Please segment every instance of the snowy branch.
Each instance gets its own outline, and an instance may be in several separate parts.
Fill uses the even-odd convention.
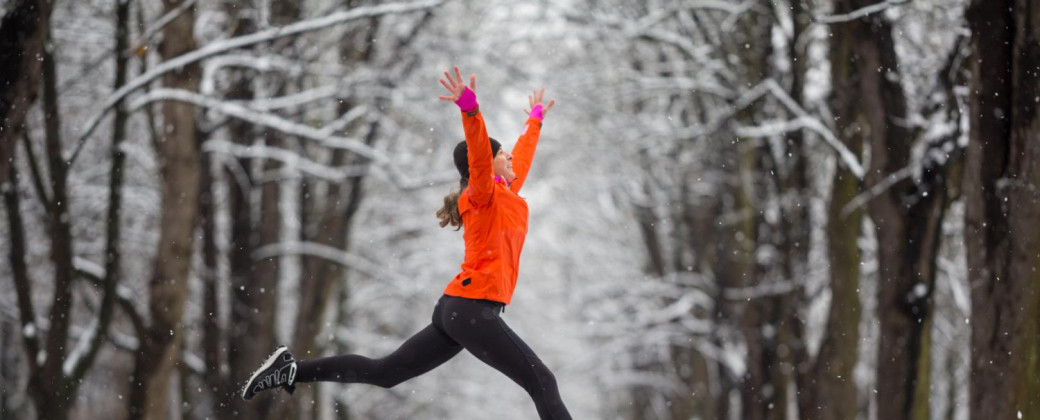
[[[122,310],[130,319],[135,331],[139,334],[143,331],[144,325],[144,319],[133,303],[135,298],[132,290],[124,285],[119,285],[116,296],[117,302]],[[84,258],[80,257],[74,257],[73,262],[75,273],[91,282],[94,287],[102,288],[105,275],[104,268],[100,265]]]
[[[382,167],[392,183],[401,190],[413,190],[432,185],[443,178],[442,174],[436,174],[418,179],[413,179],[404,175],[405,171],[397,167],[393,159],[382,152],[366,145],[360,140],[332,135],[330,128],[316,129],[309,126],[292,122],[274,114],[260,112],[234,102],[217,100],[184,90],[160,88],[152,91],[133,102],[130,109],[134,111],[152,102],[168,100],[180,101],[211,109],[229,116],[280,131],[287,134],[315,141],[326,147],[347,150],[368,159],[377,166]]]
[[[254,260],[258,260],[280,256],[291,255],[306,255],[321,258],[377,278],[382,277],[387,277],[393,280],[408,282],[408,278],[397,273],[387,271],[385,267],[367,259],[341,249],[314,242],[282,242],[264,246],[256,250],[253,254]]]
[[[85,142],[112,108],[125,99],[127,95],[141,88],[166,73],[196,62],[228,51],[303,33],[322,29],[360,19],[389,14],[404,13],[429,9],[440,5],[444,0],[422,0],[408,3],[393,3],[374,6],[363,6],[317,18],[303,21],[297,23],[211,43],[194,51],[164,62],[146,73],[135,78],[108,97],[97,114],[89,120],[84,131],[77,140],[77,147],[68,161],[70,165],[74,162]]]
[[[869,190],[858,195],[849,202],[841,211],[841,217],[846,218],[850,214],[864,205],[874,198],[883,193],[897,183],[909,177],[913,172],[912,166],[908,166],[890,174],[884,179],[873,186]]]
[[[808,128],[809,124],[804,118],[796,118],[792,120],[767,122],[756,126],[737,126],[734,130],[735,134],[740,137],[754,138],[758,138],[774,136],[790,132]]]
[[[692,77],[683,77],[676,76],[672,77],[643,77],[638,80],[639,90],[644,92],[649,91],[654,91],[653,95],[658,95],[658,91],[664,91],[672,93],[676,93],[679,91],[694,91],[703,93],[707,93],[721,97],[733,97],[735,94],[732,90],[717,83],[705,82],[704,78]]]
[[[660,26],[659,23],[681,11],[690,10],[702,10],[727,12],[727,17],[723,22],[723,28],[729,30],[739,16],[754,6],[755,1],[747,0],[738,4],[727,1],[707,0],[674,1],[669,6],[661,8],[641,18],[633,24],[630,19],[598,14],[591,15],[585,11],[564,11],[565,19],[575,22],[603,27],[620,27],[625,26],[626,32],[630,34],[643,34],[652,28]]]
[[[363,175],[363,171],[359,167],[347,168],[336,168],[320,164],[289,150],[263,145],[257,145],[249,146],[236,144],[222,140],[211,140],[203,143],[203,151],[208,152],[227,154],[237,157],[260,158],[280,161],[289,169],[305,173],[315,177],[334,182],[341,182],[351,177]]]
[[[728,300],[735,301],[745,301],[749,300],[788,294],[802,287],[793,281],[775,281],[773,282],[764,282],[756,286],[740,288],[729,288],[723,289],[723,297]]]
[[[765,80],[763,84],[780,102],[806,124],[806,128],[810,129],[818,133],[838,154],[852,173],[860,180],[864,179],[865,175],[865,171],[855,155],[840,141],[832,131],[816,118],[812,118],[798,103],[791,98],[788,94],[775,80],[770,78]]]
[[[754,138],[767,137],[774,136],[793,131],[804,129],[808,129],[818,133],[820,135],[832,145],[857,177],[862,180],[865,175],[864,171],[859,165],[854,156],[844,154],[847,150],[834,136],[830,130],[822,126],[817,119],[805,116],[801,116],[792,120],[767,123],[756,126],[739,126],[734,129],[735,134],[741,137]]]
[[[66,377],[71,377],[75,371],[80,370],[79,365],[81,365],[85,359],[85,355],[89,353],[92,343],[97,342],[93,339],[99,334],[99,319],[95,317],[87,328],[80,336],[76,344],[66,357],[63,364],[62,371]]]
[[[803,128],[811,130],[819,134],[829,146],[833,148],[849,169],[861,181],[865,176],[865,171],[858,159],[836,136],[832,131],[817,118],[813,117],[795,101],[790,96],[775,80],[770,78],[765,80],[751,89],[747,90],[736,99],[731,109],[700,127],[694,127],[673,131],[674,137],[683,137],[692,138],[708,136],[716,132],[729,122],[736,114],[769,93],[779,100],[781,104],[798,118],[790,121],[755,127],[736,127],[735,134],[746,137],[763,137]]]
[[[366,145],[360,140],[329,135],[324,131],[290,121],[275,114],[260,112],[235,102],[219,100],[184,90],[160,88],[152,91],[132,103],[130,109],[135,111],[152,102],[172,100],[184,102],[206,108],[258,125],[274,129],[292,135],[316,141],[326,147],[337,149],[344,149],[371,160],[380,165],[390,165],[391,159],[381,152]]]
[[[336,86],[321,86],[323,87],[305,90],[300,92],[279,97],[269,98],[259,98],[249,102],[250,108],[262,111],[269,111],[283,109],[297,108],[313,102],[336,97],[341,94]]]
[[[168,12],[150,25],[145,31],[141,38],[139,47],[143,47],[151,43],[154,37],[167,25],[188,10],[196,5],[197,0],[187,0],[176,8]]]
[[[909,3],[910,0],[888,0],[872,5],[863,7],[846,14],[825,16],[818,16],[814,18],[815,23],[826,24],[839,23],[853,21],[887,9],[891,7]]]
[[[303,66],[297,61],[275,54],[265,54],[261,55],[249,54],[225,54],[210,59],[203,64],[203,73],[199,90],[204,93],[210,93],[215,92],[215,76],[218,71],[226,67],[237,67],[253,69],[259,72],[266,72],[275,70],[282,71],[292,76],[297,76],[303,72]]]
[[[369,109],[366,105],[357,105],[336,119],[328,123],[318,131],[323,135],[327,136],[331,135],[338,131],[345,129],[347,125],[363,116],[368,115]]]

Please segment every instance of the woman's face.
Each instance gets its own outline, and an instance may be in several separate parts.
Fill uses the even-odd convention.
[[[512,154],[501,148],[498,153],[494,158],[493,165],[495,175],[503,178],[508,182],[512,182],[516,177],[516,176],[512,168]]]

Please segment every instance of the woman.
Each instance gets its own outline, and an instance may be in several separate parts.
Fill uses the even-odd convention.
[[[525,201],[517,195],[525,180],[537,145],[542,120],[555,101],[543,107],[544,88],[529,97],[530,110],[525,132],[518,141],[513,154],[503,150],[498,142],[489,138],[475,96],[475,75],[471,75],[467,88],[456,65],[453,78],[447,71],[441,82],[450,94],[438,98],[452,101],[460,107],[466,140],[458,144],[454,151],[454,161],[461,176],[459,193],[445,197],[445,206],[437,212],[442,228],[448,224],[463,228],[466,251],[461,273],[455,276],[436,305],[431,324],[410,338],[391,354],[381,359],[372,359],[356,355],[342,355],[297,362],[284,346],[278,348],[253,375],[242,390],[242,397],[247,400],[263,390],[282,388],[291,393],[297,383],[325,381],[348,383],[366,383],[388,388],[432,370],[465,349],[484,362],[508,376],[530,394],[542,419],[571,419],[561,399],[554,376],[535,354],[499,317],[509,303],[516,283],[520,252],[527,232],[528,209]]]

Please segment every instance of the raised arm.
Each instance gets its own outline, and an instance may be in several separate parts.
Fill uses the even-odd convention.
[[[548,105],[543,108],[544,88],[529,96],[529,116],[525,126],[524,132],[518,140],[513,150],[513,169],[517,178],[510,184],[510,188],[514,193],[518,193],[526,180],[536,149],[540,135],[540,131],[545,114],[554,106],[555,101],[550,101]]]
[[[438,99],[454,101],[462,113],[462,119],[467,147],[470,180],[469,178],[470,199],[475,206],[482,206],[490,203],[494,192],[492,151],[484,121],[480,113],[475,93],[475,75],[471,75],[469,88],[464,84],[459,68],[454,66],[454,78],[447,72],[443,73],[447,80],[441,78],[440,83],[452,94],[448,96],[439,96]]]

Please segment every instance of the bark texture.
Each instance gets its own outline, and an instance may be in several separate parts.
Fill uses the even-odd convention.
[[[1038,370],[1038,319],[1040,311],[1040,211],[1040,106],[1035,102],[1040,93],[1040,0],[1000,0],[996,1],[973,1],[966,15],[973,31],[971,70],[971,131],[965,166],[963,189],[966,205],[965,238],[971,294],[972,332],[970,418],[975,419],[1006,418],[1040,418],[1040,374]]]
[[[130,418],[166,419],[170,412],[170,384],[180,357],[183,312],[188,295],[188,282],[198,207],[200,176],[199,144],[196,129],[196,106],[178,102],[164,102],[162,106],[162,127],[157,145],[162,183],[162,209],[159,242],[152,275],[150,279],[148,304],[150,321],[136,356],[129,403]],[[196,49],[193,33],[195,11],[189,8],[163,28],[163,40],[158,51],[164,61]],[[163,86],[197,92],[199,81],[199,66],[189,65],[163,75]],[[176,9],[182,1],[166,0],[162,3],[166,12]]]

